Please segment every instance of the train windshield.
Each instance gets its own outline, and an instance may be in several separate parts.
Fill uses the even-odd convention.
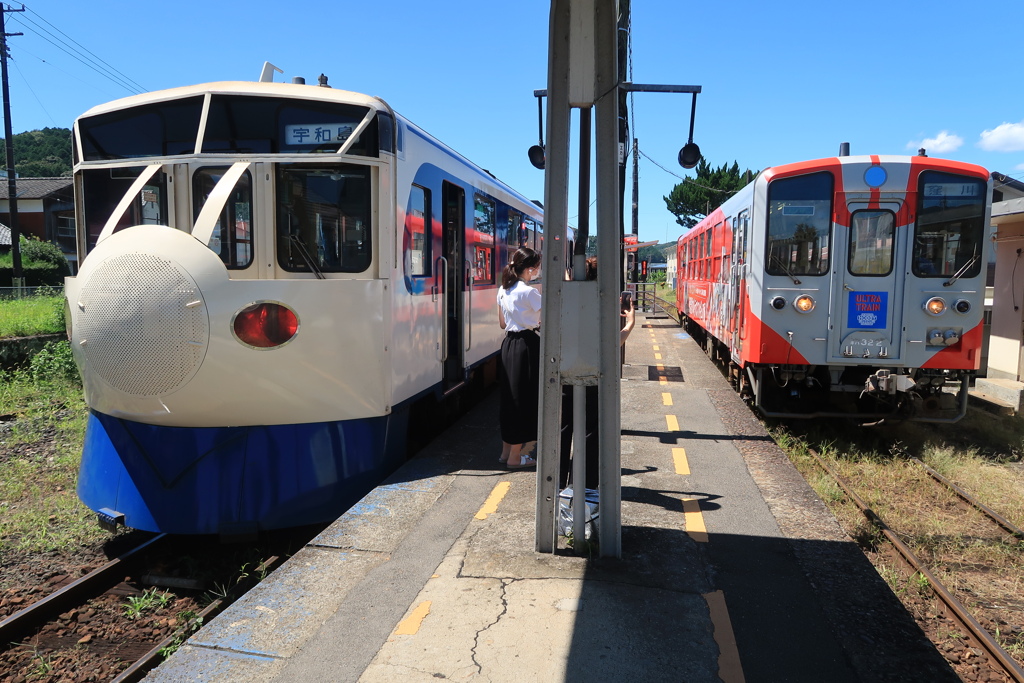
[[[106,223],[132,185],[145,169],[145,167],[88,169],[81,173],[80,184],[76,191],[81,195],[84,209],[86,252],[91,251]],[[114,227],[113,232],[132,226],[145,224],[158,225],[169,225],[167,182],[165,173],[158,170],[133,199]]]
[[[771,182],[768,189],[767,272],[772,275],[822,275],[829,271],[829,252],[834,181],[831,173],[824,172],[801,176],[777,179]]]
[[[211,101],[208,119],[203,141],[202,152],[261,153],[335,153],[347,143],[369,111],[369,107],[347,104],[264,97],[215,95]],[[378,156],[378,139],[377,122],[374,118],[368,127],[348,148],[348,153],[366,156]]]
[[[208,245],[210,249],[219,255],[221,259],[229,269],[244,269],[252,263],[253,255],[252,194],[252,182],[249,172],[244,172],[235,185],[216,222]],[[193,178],[193,220],[197,219],[211,193],[229,167],[207,167],[197,171]]]
[[[920,175],[911,272],[920,277],[973,277],[978,275],[982,266],[981,259],[987,186],[984,180],[936,171],[925,171]]]
[[[363,166],[344,164],[321,166],[278,164],[276,173],[278,262],[284,270],[295,272],[363,272],[369,267],[372,255],[370,235],[371,199],[370,168]]]
[[[79,131],[85,161],[109,160],[187,154],[192,154],[195,150],[196,139],[203,107],[203,95],[183,99],[136,107],[80,119]]]

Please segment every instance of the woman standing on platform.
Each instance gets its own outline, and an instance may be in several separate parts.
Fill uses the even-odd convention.
[[[500,461],[510,469],[519,469],[536,465],[536,459],[521,453],[523,444],[537,439],[540,343],[539,336],[541,297],[540,292],[527,284],[539,275],[541,268],[541,255],[526,246],[516,251],[509,263],[503,270],[501,286],[497,296],[499,324],[507,332],[501,347],[501,360],[499,367],[500,402],[499,421],[503,446]]]

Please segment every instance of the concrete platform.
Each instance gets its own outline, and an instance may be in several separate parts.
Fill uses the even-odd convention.
[[[622,384],[622,560],[578,557],[562,543],[555,555],[534,552],[535,471],[500,467],[496,392],[253,590],[200,630],[146,681],[519,681],[771,681],[958,680],[922,636],[877,574],[707,358],[671,319],[653,313],[641,316],[627,345]],[[889,678],[873,670],[885,654],[912,659],[919,678]]]

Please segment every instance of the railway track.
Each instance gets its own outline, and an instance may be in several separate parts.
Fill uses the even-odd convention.
[[[224,559],[216,557],[217,553],[201,548],[195,557],[182,539],[160,533],[78,579],[71,582],[0,621],[0,669],[16,675],[12,680],[76,680],[74,672],[93,671],[96,678],[90,680],[129,682],[139,681],[204,623],[233,602],[285,560],[288,554],[280,551],[280,540],[246,554],[258,553],[263,559],[239,565],[234,548],[223,550]]]
[[[1024,683],[1024,668],[1000,644],[997,639],[956,595],[956,590],[946,586],[932,569],[916,555],[907,543],[857,494],[852,485],[812,449],[808,450],[813,461],[834,480],[850,500],[891,545],[902,561],[912,572],[924,577],[937,599],[944,605],[948,615],[957,623],[973,647],[983,652],[991,668],[1009,680]],[[965,491],[916,458],[912,458],[928,475],[951,490],[966,504],[977,510],[995,525],[1019,540],[1024,538],[1022,531]],[[988,680],[998,680],[989,676]]]

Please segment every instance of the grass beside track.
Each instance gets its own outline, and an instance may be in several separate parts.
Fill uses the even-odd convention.
[[[924,577],[903,575],[879,549],[883,545],[880,534],[856,507],[850,504],[844,491],[807,454],[813,448],[921,559],[971,610],[997,624],[1001,621],[1014,627],[1010,633],[994,633],[1005,649],[1019,661],[1024,660],[1024,642],[1019,635],[1023,623],[1018,608],[993,610],[992,606],[1018,605],[1024,590],[1024,545],[963,504],[909,458],[916,457],[1018,527],[1024,528],[1024,421],[971,410],[961,423],[940,426],[908,423],[880,428],[835,428],[827,435],[817,427],[798,434],[790,426],[775,425],[771,432],[848,533],[863,548],[898,597],[912,599],[931,591]]]
[[[50,343],[24,367],[0,371],[0,569],[0,583],[18,580],[17,573],[8,570],[24,553],[73,552],[79,547],[100,541],[110,536],[96,525],[94,515],[77,500],[76,487],[87,413],[79,377],[67,341]],[[0,301],[0,338],[64,332],[63,297],[43,294],[21,299]]]

